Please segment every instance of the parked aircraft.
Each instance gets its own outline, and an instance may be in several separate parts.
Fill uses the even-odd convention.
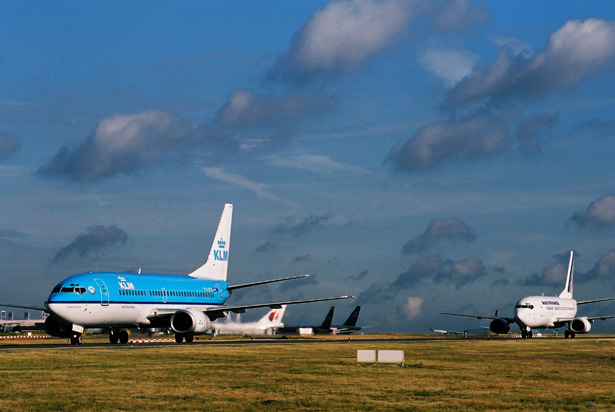
[[[563,291],[557,296],[530,296],[523,298],[516,303],[514,311],[514,317],[497,317],[497,311],[494,317],[442,312],[446,315],[469,317],[480,319],[491,319],[490,330],[497,334],[505,334],[509,332],[511,323],[516,323],[521,331],[522,338],[531,338],[533,334],[532,329],[541,329],[548,328],[557,329],[563,327],[567,328],[564,334],[565,338],[574,338],[577,333],[588,333],[591,329],[591,324],[598,319],[603,320],[615,317],[615,315],[590,317],[577,317],[577,305],[613,300],[615,297],[582,301],[577,302],[573,297],[574,263],[573,251],[571,251],[565,286]]]
[[[362,328],[356,326],[361,306],[357,306],[353,311],[343,325],[332,325],[332,319],[335,308],[333,305],[329,311],[322,324],[318,326],[286,326],[278,329],[277,334],[300,334],[305,331],[311,334],[346,334],[353,333],[360,330]]]
[[[352,295],[290,301],[283,301],[245,305],[224,305],[232,293],[236,289],[301,278],[307,275],[232,285],[227,280],[233,205],[225,204],[208,257],[204,265],[187,275],[146,274],[102,272],[77,274],[64,280],[54,287],[43,307],[0,303],[1,306],[42,310],[49,313],[45,326],[47,333],[54,336],[70,338],[72,344],[82,344],[82,335],[87,328],[106,328],[109,332],[109,342],[114,343],[127,343],[129,339],[128,328],[170,328],[175,334],[176,342],[192,342],[195,335],[205,334],[210,331],[212,321],[222,317],[228,312],[241,313],[249,309],[265,307],[280,308],[284,305],[352,298]]]
[[[280,309],[272,309],[264,316],[259,320],[255,322],[242,322],[238,320],[233,321],[229,320],[225,321],[217,320],[211,324],[214,335],[247,335],[251,336],[266,335],[274,335],[277,328],[283,327],[282,319],[287,305],[283,305]]]

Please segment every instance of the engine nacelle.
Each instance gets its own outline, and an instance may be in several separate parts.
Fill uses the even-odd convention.
[[[575,333],[583,333],[581,334],[588,333],[591,329],[591,322],[586,318],[576,318],[571,321],[570,326],[570,330]]]
[[[504,319],[498,318],[493,320],[490,324],[490,330],[492,333],[499,334],[506,334],[510,331],[510,327],[508,322]]]
[[[172,316],[170,322],[171,329],[176,333],[189,335],[200,334],[204,334],[210,329],[211,325],[209,318],[201,311],[183,310],[177,310]]]
[[[73,336],[72,325],[61,324],[56,320],[50,316],[45,320],[45,330],[49,335],[59,337],[63,337],[67,338]]]

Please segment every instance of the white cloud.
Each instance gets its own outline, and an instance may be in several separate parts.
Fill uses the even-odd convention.
[[[420,314],[423,303],[424,303],[424,299],[419,297],[409,297],[406,302],[403,306],[403,312],[407,319],[412,320]]]
[[[406,26],[413,13],[411,2],[392,0],[379,1],[367,0],[352,0],[350,1],[335,1],[326,5],[324,9],[316,12],[295,36],[289,52],[279,60],[273,70],[274,74],[281,73],[282,77],[301,80],[323,72],[343,73],[359,65],[370,57],[386,48]]]
[[[453,86],[471,73],[474,66],[478,59],[477,56],[467,51],[444,48],[432,48],[423,50],[418,60],[426,70],[441,78],[445,85],[449,87]]]
[[[343,164],[336,162],[327,156],[321,155],[300,155],[288,157],[272,156],[269,158],[271,163],[274,165],[283,167],[300,169],[310,171],[315,173],[324,174],[332,173],[337,171],[355,173],[368,173],[365,169],[359,166]]]

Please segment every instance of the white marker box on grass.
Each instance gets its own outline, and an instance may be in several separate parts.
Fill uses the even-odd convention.
[[[374,350],[357,350],[357,362],[360,363],[375,363],[376,361],[376,351]]]
[[[378,363],[395,363],[404,364],[404,350],[378,350]]]

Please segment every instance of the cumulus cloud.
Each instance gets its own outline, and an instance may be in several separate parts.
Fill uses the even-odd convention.
[[[72,255],[76,255],[82,258],[99,252],[107,248],[112,245],[120,244],[124,244],[128,241],[128,236],[126,232],[114,225],[107,227],[100,225],[88,227],[87,232],[76,237],[74,241],[59,250],[52,261],[56,263],[66,259]]]
[[[83,182],[97,181],[118,173],[130,174],[143,167],[158,161],[163,155],[166,149],[173,145],[173,123],[170,115],[160,111],[150,111],[141,113],[129,115],[120,114],[111,116],[101,120],[93,136],[89,137],[77,148],[72,153],[68,147],[61,148],[50,162],[39,169],[39,174],[54,176],[67,176],[76,181]]]
[[[454,218],[433,219],[424,233],[412,239],[405,244],[402,250],[402,254],[410,254],[423,252],[431,248],[442,239],[455,240],[462,240],[468,242],[472,242],[476,240],[476,233],[464,222]]]
[[[452,89],[444,105],[457,106],[484,100],[495,102],[500,102],[515,98],[523,99],[540,97],[561,89],[574,87],[584,78],[612,61],[615,56],[615,22],[590,18],[584,21],[572,20],[550,35],[546,48],[534,55],[526,50],[520,53],[509,47],[504,47],[500,52],[495,62],[486,67],[476,67],[471,74]]]
[[[94,133],[75,149],[64,146],[56,154],[51,161],[38,169],[38,174],[45,176],[66,177],[81,183],[97,182],[120,173],[129,175],[150,167],[172,160],[174,156],[180,156],[182,160],[197,148],[205,148],[204,158],[207,154],[231,153],[237,150],[239,146],[238,142],[222,131],[204,124],[189,128],[184,122],[174,121],[170,114],[155,110],[133,114],[117,114],[102,119]]]
[[[598,279],[612,281],[615,277],[615,250],[611,250],[604,255],[600,257],[598,262],[595,265],[590,271],[587,276],[588,279]]]
[[[332,1],[321,10],[313,14],[303,27],[295,34],[289,51],[279,59],[269,74],[270,78],[298,82],[306,81],[322,75],[341,75],[356,67],[369,58],[385,49],[402,33],[413,14],[412,4],[406,1],[396,0],[375,1],[371,0]]]
[[[556,287],[559,286],[563,287],[565,283],[569,261],[569,254],[554,255],[555,261],[544,268],[540,274],[535,273],[529,276],[520,283],[524,286],[552,286]]]
[[[14,155],[14,154],[20,150],[21,146],[18,140],[13,136],[0,134],[0,160],[4,160],[8,159]]]
[[[325,97],[300,94],[273,96],[275,95],[257,95],[243,89],[239,89],[232,94],[228,101],[220,110],[218,114],[218,121],[227,126],[263,126],[282,125],[296,120],[302,116],[322,113],[329,105],[329,99]]]
[[[456,122],[438,122],[427,125],[422,128],[405,143],[397,145],[391,149],[387,161],[393,163],[398,170],[410,172],[422,169],[429,169],[446,160],[451,161],[461,161],[476,158],[489,158],[503,152],[508,146],[510,139],[509,133],[506,123],[497,117],[477,116],[467,120]]]
[[[457,288],[473,281],[486,274],[486,270],[484,265],[480,259],[473,257],[457,261],[443,258],[437,255],[431,255],[418,260],[411,266],[407,272],[401,274],[390,286],[390,290],[397,290],[406,289],[414,286],[423,280],[431,280],[436,283],[453,283]]]
[[[407,320],[411,320],[417,317],[421,313],[421,309],[425,299],[418,297],[409,297],[404,305],[403,304],[402,310]]]
[[[585,211],[574,214],[571,219],[577,222],[580,227],[584,227],[589,225],[597,227],[607,227],[615,225],[615,194],[606,194],[591,202]]]

